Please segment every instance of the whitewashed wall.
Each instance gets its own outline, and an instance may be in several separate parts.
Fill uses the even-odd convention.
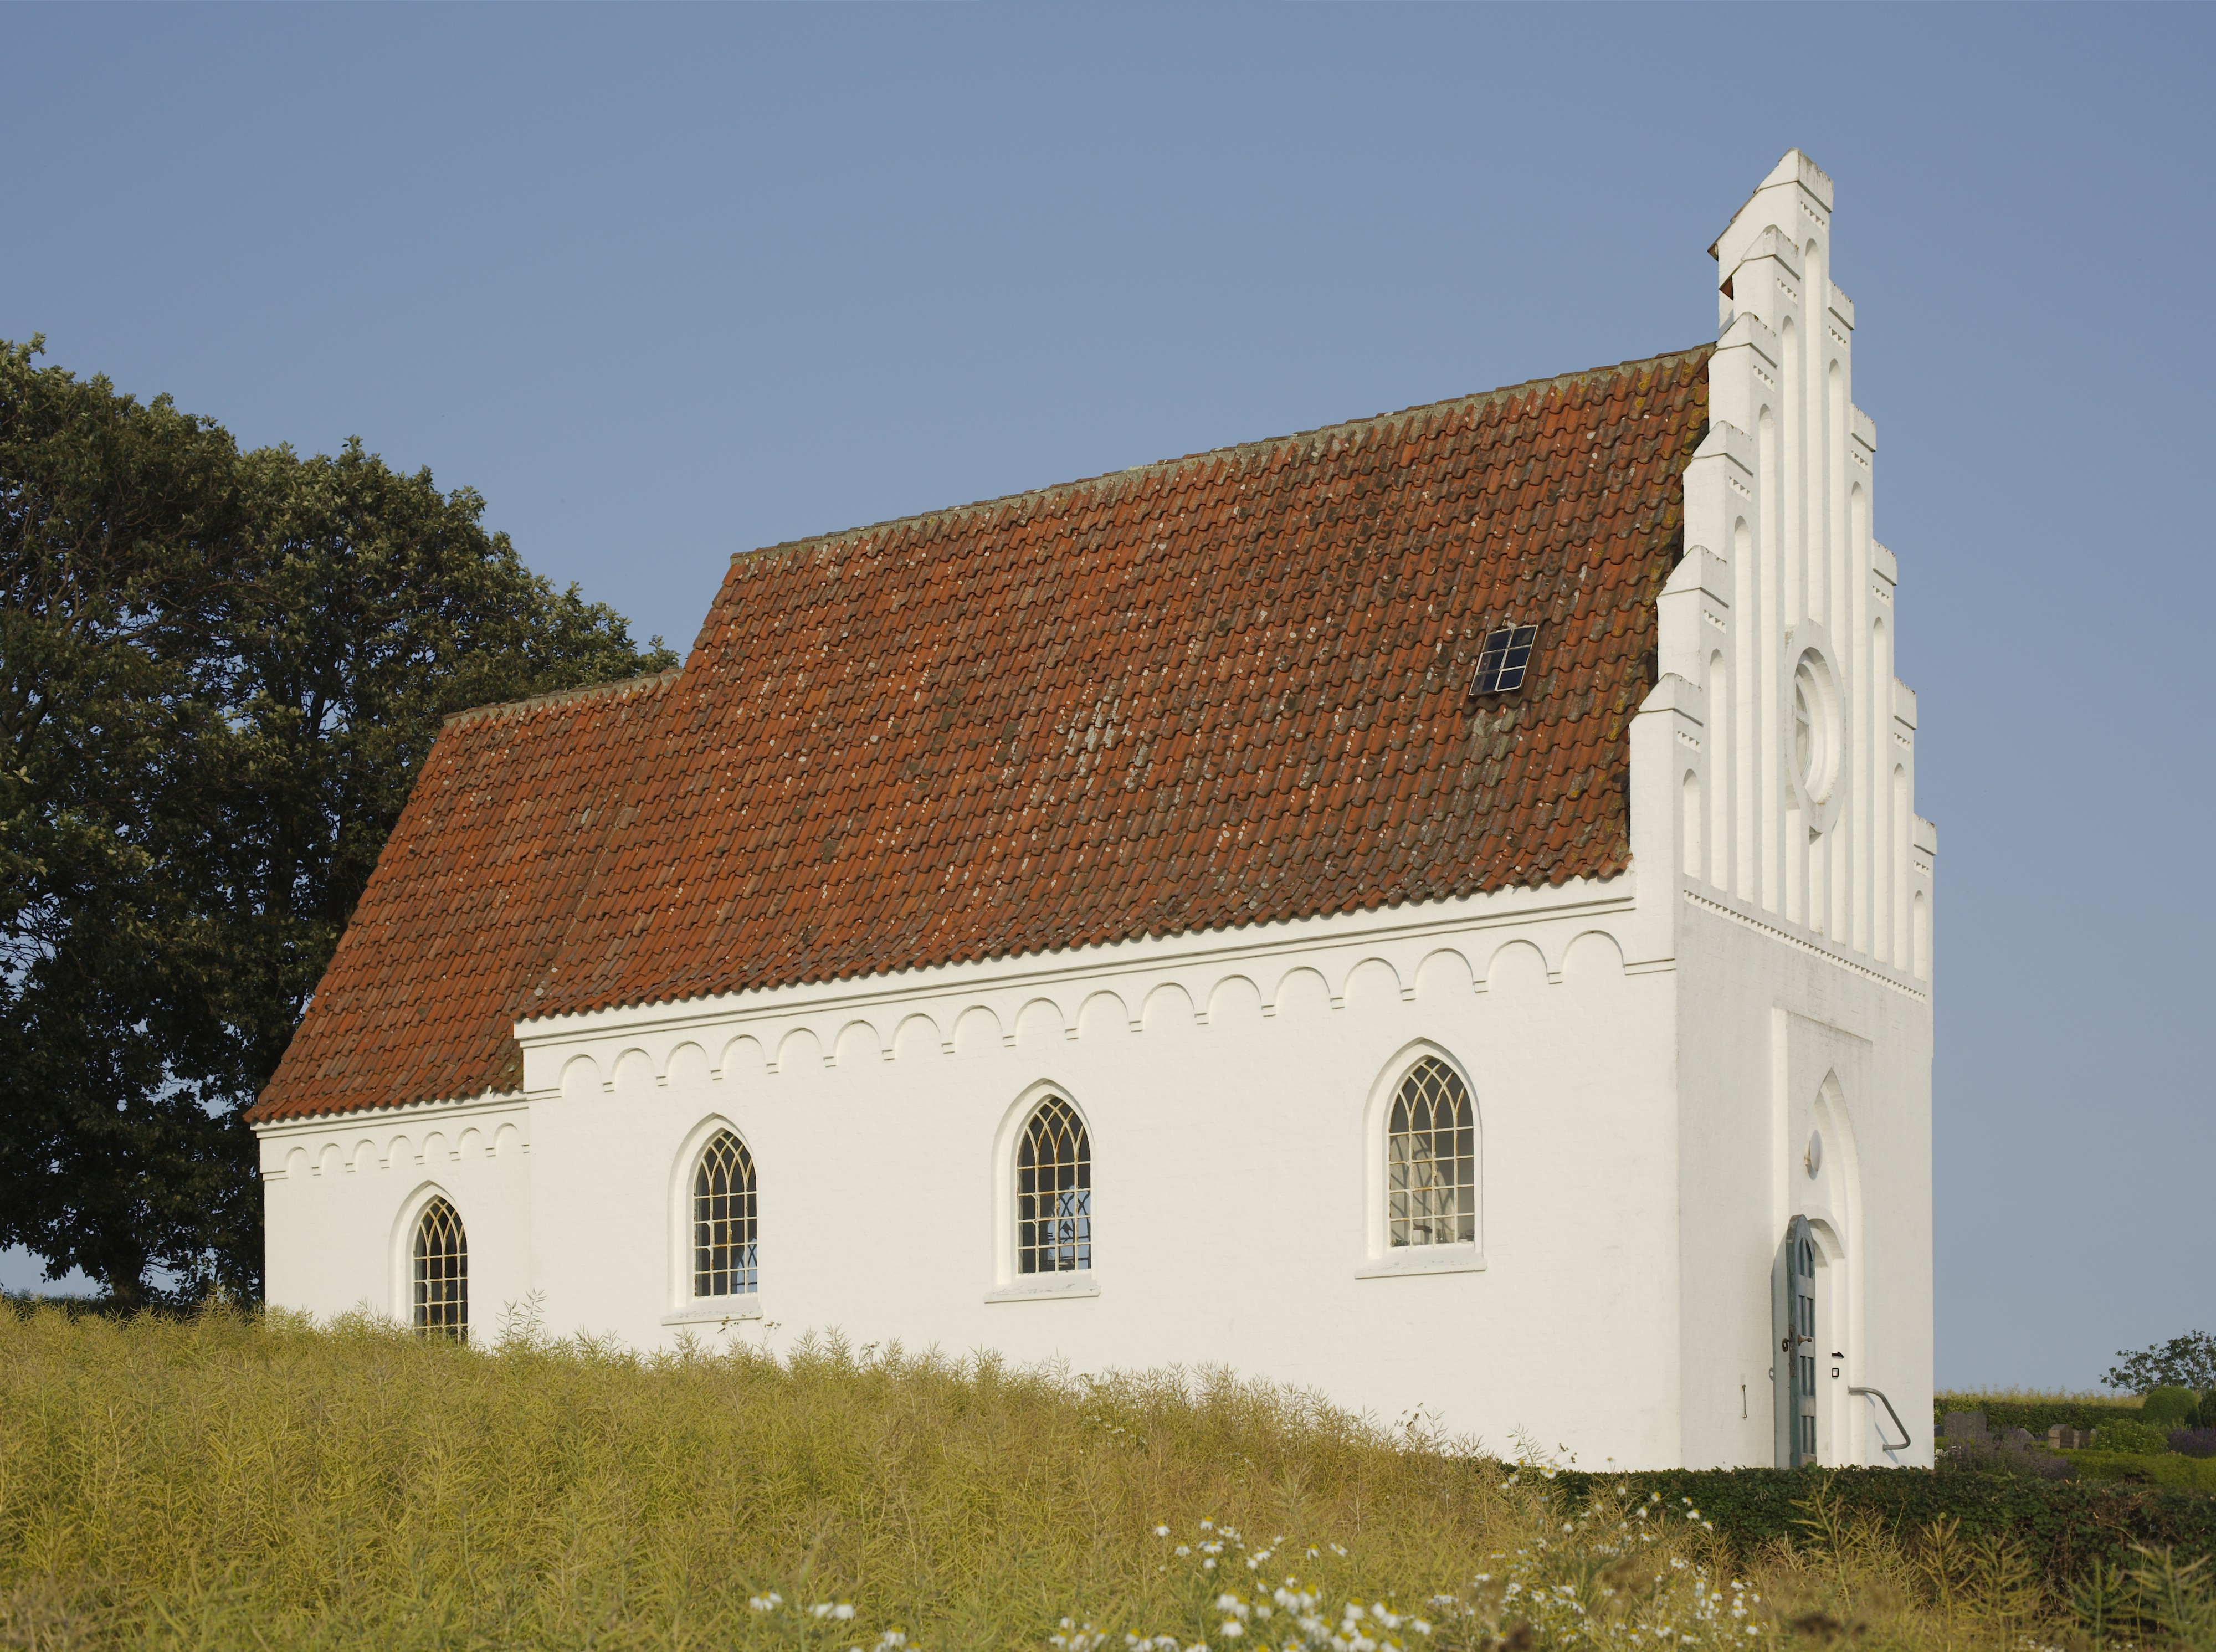
[[[1809,1215],[1825,1245],[1823,1439],[1825,1461],[1930,1461],[1931,827],[1913,815],[1914,698],[1891,672],[1895,560],[1868,537],[1874,428],[1846,397],[1853,308],[1827,280],[1830,181],[1794,152],[1756,193],[1718,246],[1733,288],[1711,376],[1712,432],[1687,476],[1687,554],[1660,601],[1660,682],[1632,725],[1633,871],[1610,881],[840,983],[524,1024],[524,1095],[263,1127],[272,1301],[317,1312],[405,1310],[407,1222],[436,1187],[468,1224],[474,1325],[537,1293],[547,1331],[603,1333],[645,1347],[692,1335],[784,1347],[805,1331],[1104,1367],[1211,1363],[1314,1389],[1389,1423],[1413,1409],[1505,1450],[1521,1434],[1593,1467],[1773,1461],[1771,1268],[1788,1220]],[[1382,1247],[1382,1107],[1394,1081],[1424,1053],[1459,1067],[1480,1113],[1480,1253],[1448,1272],[1395,1269]],[[1094,1153],[1095,1266],[1038,1295],[1010,1273],[1013,1126],[1049,1088],[1085,1113]],[[689,1174],[699,1146],[720,1126],[746,1139],[760,1172],[761,1287],[751,1318],[687,1303]],[[1800,780],[1791,742],[1790,670],[1807,646],[1820,647],[1836,705],[1840,763],[1819,797]],[[1887,1458],[1875,1405],[1845,1389],[1884,1388],[1916,1434],[1911,1450]],[[1827,1145],[1814,1174],[1803,1160],[1813,1133]]]
[[[1792,1217],[1809,1217],[1825,1250],[1819,1294],[1819,1451],[1826,1462],[1930,1461],[1932,906],[1936,829],[1914,813],[1916,698],[1893,672],[1899,561],[1871,537],[1876,428],[1851,400],[1854,305],[1831,279],[1832,182],[1805,156],[1789,151],[1718,238],[1721,343],[1710,365],[1710,432],[1686,476],[1686,553],[1660,601],[1659,683],[1634,729],[1634,832],[1643,891],[1674,876],[1684,1129],[1684,1250],[1688,1278],[1741,1274],[1773,1259]],[[1684,1458],[1693,1464],[1757,1460],[1776,1446],[1772,1373],[1780,1372],[1768,1304],[1687,1291]],[[1797,663],[1816,654],[1834,756],[1815,786],[1796,755],[1793,689]],[[1912,1436],[1907,1451],[1876,1401],[1849,1388],[1882,1389]],[[1819,1169],[1807,1168],[1812,1135],[1825,1144]]]
[[[409,1262],[413,1223],[433,1196],[445,1195],[464,1216],[471,1248],[471,1307],[475,1323],[489,1326],[502,1303],[524,1300],[531,1288],[529,1174],[530,1109],[518,1096],[359,1113],[261,1126],[260,1163],[265,1188],[266,1291],[268,1302],[327,1318],[355,1310],[407,1319],[411,1309]]]

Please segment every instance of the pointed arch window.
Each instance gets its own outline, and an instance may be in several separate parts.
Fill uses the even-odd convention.
[[[1072,1106],[1059,1096],[1049,1096],[1034,1110],[1021,1131],[1017,1153],[1017,1272],[1020,1274],[1051,1273],[1090,1269],[1093,1246],[1090,1141],[1086,1126]]]
[[[1387,1133],[1386,1174],[1387,1243],[1393,1248],[1476,1242],[1476,1159],[1474,1110],[1462,1078],[1443,1061],[1427,1057],[1408,1071],[1394,1098]]]
[[[465,1229],[455,1208],[442,1196],[432,1199],[416,1222],[412,1248],[413,1323],[420,1334],[447,1335],[457,1341],[466,1341],[468,1331],[468,1259]]]
[[[756,1170],[749,1150],[731,1131],[718,1131],[703,1150],[693,1178],[693,1296],[698,1298],[753,1294],[759,1289]]]

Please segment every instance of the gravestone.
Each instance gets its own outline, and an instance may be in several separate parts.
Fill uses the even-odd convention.
[[[1985,1443],[1987,1439],[1985,1417],[1982,1410],[1951,1411],[1945,1415],[1942,1430],[1943,1437],[1949,1441]]]

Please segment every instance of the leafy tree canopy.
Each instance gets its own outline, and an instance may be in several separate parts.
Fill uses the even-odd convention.
[[[2102,1379],[2104,1386],[2145,1396],[2160,1388],[2176,1386],[2203,1393],[2216,1389],[2216,1337],[2202,1331],[2193,1331],[2139,1351],[2118,1351],[2119,1364],[2110,1369]]]
[[[156,1269],[178,1294],[258,1295],[261,1242],[253,1141],[237,1115],[273,1073],[446,714],[465,707],[665,669],[676,660],[658,638],[640,650],[620,615],[529,572],[471,490],[440,493],[428,470],[403,476],[351,441],[338,455],[303,458],[286,447],[243,453],[216,422],[40,363],[38,339],[0,348],[0,1244],[23,1243],[57,1272],[80,1266],[125,1304],[145,1299]]]

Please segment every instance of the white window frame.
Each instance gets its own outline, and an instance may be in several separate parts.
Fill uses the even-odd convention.
[[[760,1158],[746,1131],[721,1113],[706,1116],[687,1134],[674,1158],[668,1190],[669,1230],[668,1309],[661,1320],[664,1326],[710,1325],[762,1319],[762,1290],[723,1297],[697,1298],[692,1294],[694,1279],[693,1184],[703,1153],[717,1135],[727,1131],[742,1143],[754,1164],[756,1176],[757,1244],[769,1228],[765,1205],[765,1181]]]
[[[442,1182],[428,1178],[416,1185],[402,1201],[389,1240],[391,1317],[397,1323],[412,1332],[416,1328],[414,1319],[414,1248],[416,1230],[427,1208],[435,1199],[443,1199],[455,1211],[467,1240],[473,1227],[461,1201]]]
[[[1419,1039],[1402,1047],[1383,1065],[1367,1100],[1363,1114],[1363,1214],[1364,1234],[1357,1279],[1485,1271],[1485,1130],[1480,1093],[1467,1064],[1442,1045]],[[1473,1193],[1474,1242],[1446,1245],[1394,1248],[1388,1243],[1389,1215],[1388,1199],[1388,1139],[1394,1105],[1404,1080],[1425,1059],[1435,1059],[1451,1069],[1462,1081],[1472,1109],[1474,1130]]]
[[[1097,1199],[1102,1185],[1102,1161],[1096,1124],[1071,1087],[1056,1081],[1042,1079],[1025,1088],[1006,1110],[994,1135],[991,1160],[994,1188],[992,1285],[983,1298],[988,1304],[1062,1300],[1099,1297],[1100,1291],[1097,1237],[1091,1267],[1053,1274],[1021,1274],[1016,1271],[1019,1151],[1024,1130],[1040,1105],[1050,1097],[1058,1099],[1076,1115],[1085,1131],[1091,1168],[1091,1190]]]

